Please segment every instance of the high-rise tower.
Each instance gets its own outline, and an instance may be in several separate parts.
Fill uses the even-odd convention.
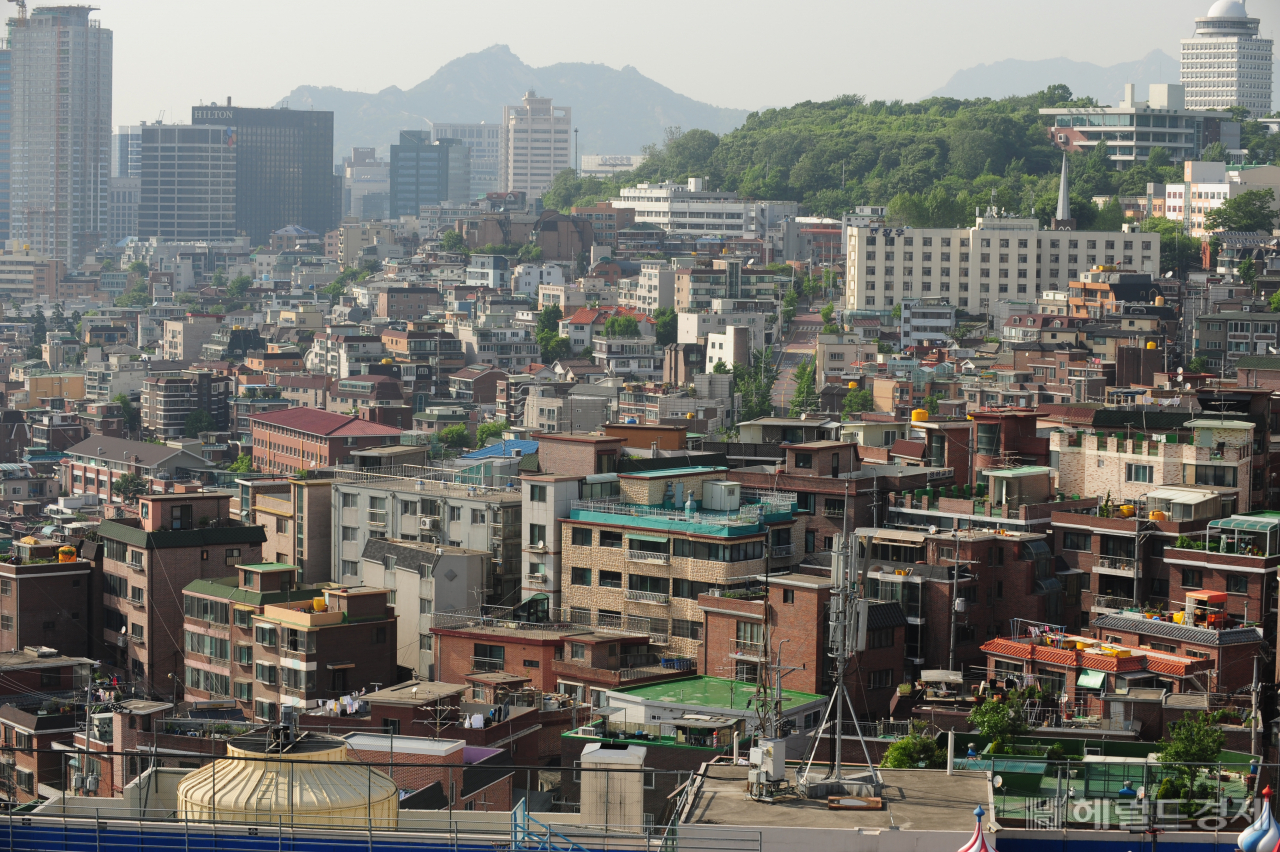
[[[105,239],[110,172],[112,85],[112,32],[90,18],[92,6],[54,6],[34,9],[27,18],[9,19],[12,72],[12,120],[10,174],[11,235],[46,257],[63,261],[69,269],[76,266]]]
[[[551,185],[556,173],[571,167],[569,134],[572,128],[571,107],[553,107],[552,98],[538,98],[531,90],[524,97],[520,106],[504,106],[503,131],[501,150],[502,170],[502,192],[525,191],[530,199],[540,197]]]
[[[1272,111],[1273,40],[1259,37],[1260,19],[1249,16],[1243,0],[1217,0],[1203,17],[1196,19],[1195,36],[1181,41],[1181,79],[1186,91],[1185,106],[1189,110],[1225,109],[1242,105],[1256,118]]]

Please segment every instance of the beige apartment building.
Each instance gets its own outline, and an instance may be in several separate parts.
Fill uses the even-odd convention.
[[[528,91],[518,106],[504,106],[502,143],[500,150],[501,174],[501,190],[505,192],[526,192],[530,199],[541,196],[549,187],[558,172],[572,167],[571,148],[572,117],[571,108],[553,106],[551,98],[539,98],[534,91]]]
[[[188,314],[177,320],[165,320],[164,325],[164,356],[166,360],[187,362],[199,359],[204,344],[211,341],[213,334],[223,325],[223,316],[212,314]]]
[[[1160,234],[1075,231],[1040,231],[1037,219],[979,217],[974,227],[957,229],[860,227],[848,229],[848,253],[847,307],[851,310],[889,315],[895,305],[910,299],[931,299],[977,312],[1000,300],[1033,299],[1043,291],[1064,291],[1085,272],[1100,265],[1159,275]]]
[[[337,258],[343,268],[358,265],[364,249],[374,245],[393,245],[397,243],[395,226],[391,223],[375,222],[342,223],[337,229]]]
[[[1163,486],[1210,486],[1220,490],[1233,489],[1239,494],[1236,511],[1247,512],[1251,507],[1251,474],[1254,425],[1247,421],[1205,419],[1188,420],[1180,430],[1159,433],[1056,431],[1050,434],[1050,466],[1057,470],[1057,491],[1070,495],[1110,496],[1112,504],[1143,501]]]
[[[66,274],[66,268],[62,261],[50,259],[29,248],[20,248],[0,253],[0,298],[6,306],[14,300],[25,300],[33,298],[38,279],[44,288],[51,291]]]

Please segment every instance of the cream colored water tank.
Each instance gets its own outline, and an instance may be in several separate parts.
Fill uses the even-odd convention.
[[[177,787],[177,819],[234,823],[270,823],[357,828],[368,827],[395,828],[398,819],[399,797],[395,783],[383,772],[348,762],[347,744],[340,738],[306,732],[293,739],[283,739],[279,729],[265,729],[233,738],[228,743],[226,756],[189,774]]]

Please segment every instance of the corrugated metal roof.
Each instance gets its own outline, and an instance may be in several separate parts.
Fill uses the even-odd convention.
[[[868,609],[868,630],[875,630],[896,628],[907,624],[906,618],[900,605],[892,602],[872,603]]]
[[[1209,646],[1223,646],[1248,643],[1261,641],[1262,637],[1256,628],[1237,628],[1220,631],[1181,625],[1170,621],[1156,621],[1149,619],[1142,619],[1119,615],[1099,615],[1093,621],[1094,627],[1104,629],[1108,628]]]
[[[479,449],[460,457],[467,460],[512,456],[517,449],[523,455],[535,453],[539,450],[539,442],[531,440],[505,440]]]

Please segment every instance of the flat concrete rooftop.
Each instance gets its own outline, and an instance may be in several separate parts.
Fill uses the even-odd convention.
[[[984,772],[960,771],[949,777],[944,770],[882,770],[884,808],[879,811],[828,810],[825,800],[785,799],[772,804],[754,802],[746,796],[747,767],[712,763],[689,811],[687,823],[733,826],[767,826],[830,829],[907,829],[937,831],[973,831],[974,809],[980,805],[989,813],[988,783]]]

